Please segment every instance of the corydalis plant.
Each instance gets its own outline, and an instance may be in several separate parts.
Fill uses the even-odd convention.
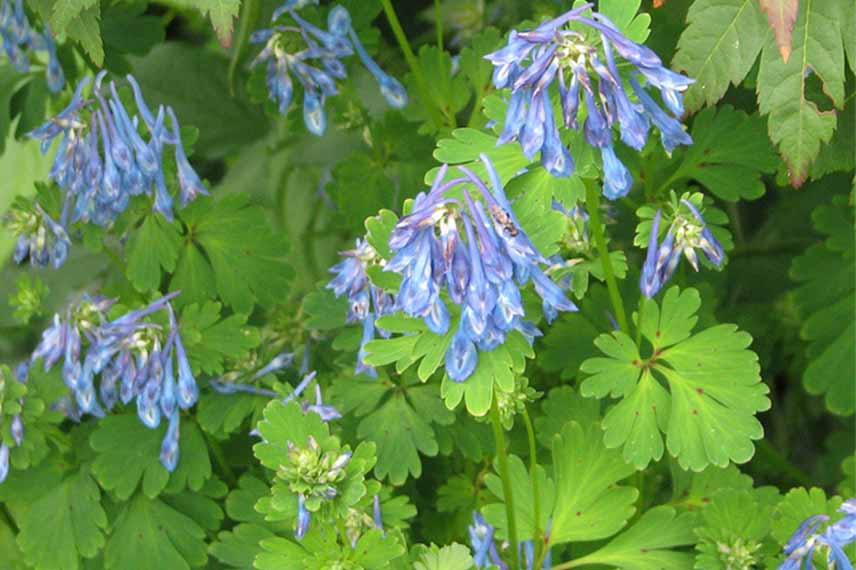
[[[276,103],[281,114],[287,113],[294,95],[294,87],[292,76],[296,77],[303,90],[303,116],[305,125],[310,132],[319,136],[325,133],[327,122],[324,106],[325,98],[338,94],[337,80],[344,79],[347,75],[344,59],[356,54],[378,83],[381,92],[388,104],[395,108],[403,108],[407,102],[407,94],[401,83],[384,72],[368,54],[352,26],[349,12],[342,5],[336,5],[328,14],[327,30],[323,30],[300,17],[296,11],[309,4],[317,4],[317,0],[289,0],[273,13],[272,21],[276,22],[283,14],[288,14],[294,24],[276,25],[270,28],[258,30],[252,34],[250,42],[265,46],[251,65],[267,62],[267,85],[270,99]]]
[[[397,223],[391,234],[389,244],[395,255],[383,270],[400,273],[403,278],[397,297],[397,308],[412,316],[421,318],[433,333],[443,335],[450,328],[451,316],[441,292],[445,289],[449,301],[461,308],[458,328],[445,357],[448,376],[458,382],[466,380],[477,367],[478,350],[489,351],[504,343],[507,332],[518,330],[530,339],[540,333],[525,317],[520,288],[531,279],[542,302],[543,311],[548,321],[552,321],[559,311],[575,311],[576,307],[542,269],[547,263],[522,228],[512,209],[495,168],[486,154],[480,157],[488,173],[491,189],[467,167],[458,167],[463,176],[446,181],[447,165],[441,167],[429,192],[419,194],[414,201],[412,212]],[[473,199],[468,188],[474,188],[482,201]],[[464,226],[463,236],[459,231],[459,223]]]
[[[784,552],[788,557],[778,566],[778,570],[790,570],[809,569],[814,567],[814,558],[815,552],[825,552],[827,568],[831,570],[852,570],[853,566],[844,550],[847,546],[856,541],[856,498],[850,498],[843,503],[839,509],[844,515],[841,519],[827,526],[822,532],[817,532],[821,525],[829,521],[829,516],[823,514],[813,516],[805,520],[797,529],[784,546]]]
[[[494,65],[493,82],[498,89],[509,88],[512,92],[498,145],[518,139],[525,155],[531,159],[540,151],[542,164],[553,176],[568,176],[574,172],[574,161],[567,147],[562,144],[551,101],[550,86],[557,83],[562,115],[561,122],[567,128],[578,129],[581,103],[585,103],[584,137],[589,144],[601,150],[604,173],[604,195],[612,200],[628,194],[633,177],[616,155],[613,146],[612,126],[618,123],[622,142],[638,151],[644,147],[652,124],[660,130],[663,146],[669,154],[677,145],[690,145],[692,141],[677,118],[683,113],[682,94],[694,81],[667,68],[653,51],[629,39],[605,16],[595,12],[590,17],[586,15],[593,4],[587,4],[543,23],[533,30],[511,32],[507,45],[485,57]],[[668,112],[664,111],[639,83],[639,77],[659,90]],[[629,64],[628,89],[615,57],[615,52]]]
[[[67,259],[70,247],[70,239],[64,227],[50,216],[38,203],[33,203],[18,196],[6,217],[6,224],[13,234],[18,236],[15,245],[13,256],[14,261],[19,264],[28,260],[32,266],[44,267],[50,264],[55,268],[61,267]]]
[[[364,348],[366,343],[374,339],[376,331],[384,338],[391,336],[387,331],[375,326],[376,319],[393,311],[396,305],[395,296],[372,284],[368,277],[367,268],[373,265],[380,265],[384,262],[378,255],[376,251],[366,240],[357,238],[355,248],[339,253],[345,258],[331,268],[330,272],[336,274],[326,287],[332,290],[337,297],[345,295],[349,303],[346,322],[361,322],[363,327],[363,333],[355,371],[358,374],[367,374],[376,378],[376,369],[364,362]]]
[[[137,113],[130,114],[119,96],[115,82],[111,81],[108,88],[103,82],[106,72],[102,71],[96,77],[90,98],[83,97],[90,80],[89,76],[80,81],[70,102],[64,110],[28,135],[41,141],[42,151],[46,153],[56,137],[60,140],[50,176],[63,191],[63,204],[59,223],[64,227],[78,221],[107,226],[127,208],[131,197],[139,195],[154,196],[153,208],[168,220],[173,221],[173,198],[167,186],[164,159],[164,145],[173,145],[179,188],[179,203],[183,207],[200,195],[209,193],[188,161],[181,139],[179,123],[171,107],[160,106],[156,117],[150,110],[135,79],[130,75],[126,77],[133,91]],[[149,135],[145,141],[139,127],[141,121]],[[164,123],[168,116],[171,128]]]
[[[179,293],[175,292],[154,301],[143,308],[130,311],[114,319],[109,319],[107,314],[115,300],[85,296],[81,302],[69,308],[63,318],[55,314],[52,326],[44,331],[40,342],[30,357],[31,364],[41,359],[46,372],[62,359],[62,379],[71,394],[56,404],[67,416],[77,422],[84,413],[101,417],[119,403],[128,404],[135,399],[139,418],[143,424],[152,429],[157,428],[163,417],[170,423],[162,444],[160,457],[162,464],[171,472],[178,463],[179,409],[188,409],[197,401],[198,389],[179,332],[179,328],[169,301]],[[144,319],[158,312],[168,312],[168,328]],[[101,376],[96,389],[96,376]]]
[[[0,4],[0,38],[3,44],[3,49],[9,60],[18,72],[27,73],[30,68],[30,56],[27,52],[44,52],[47,56],[47,63],[45,69],[48,88],[54,93],[58,93],[65,84],[65,77],[57,56],[56,46],[50,31],[47,27],[41,33],[36,31],[30,23],[23,6],[23,0],[14,0],[14,8],[9,0],[3,0]]]

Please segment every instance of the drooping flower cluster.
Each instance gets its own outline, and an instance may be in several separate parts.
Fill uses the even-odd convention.
[[[55,138],[61,137],[50,176],[64,192],[63,210],[59,224],[66,227],[69,222],[81,221],[107,225],[126,209],[131,197],[143,194],[154,197],[153,209],[171,221],[173,217],[173,198],[167,187],[164,166],[164,145],[173,145],[178,176],[179,203],[183,207],[200,195],[209,193],[188,160],[181,140],[179,123],[171,107],[160,106],[156,116],[148,107],[137,82],[131,75],[126,76],[134,95],[137,113],[130,115],[120,97],[115,82],[111,81],[108,88],[103,81],[106,71],[96,75],[90,99],[83,98],[90,80],[89,76],[80,81],[70,103],[60,113],[28,135],[41,141],[42,152],[47,152]],[[142,121],[148,134],[148,140],[144,140],[137,126]],[[170,125],[167,129],[165,121],[168,116]]]
[[[179,293],[175,292],[112,320],[106,314],[115,301],[98,297],[86,297],[77,305],[68,309],[64,318],[54,315],[53,325],[44,331],[40,342],[30,357],[31,364],[42,358],[45,371],[49,370],[62,359],[62,378],[70,393],[56,405],[70,418],[77,420],[84,414],[102,416],[119,402],[126,405],[135,400],[138,415],[142,423],[152,429],[158,427],[163,417],[170,423],[161,446],[160,461],[170,471],[175,470],[179,456],[179,409],[189,409],[197,401],[198,389],[179,332],[179,328],[169,301]],[[143,319],[148,316],[161,311],[168,312],[168,328]],[[95,377],[101,376],[96,390]]]
[[[70,240],[66,231],[61,224],[56,221],[37,203],[32,203],[23,199],[16,199],[6,218],[8,227],[13,234],[18,236],[13,255],[14,262],[21,264],[27,259],[32,266],[44,267],[50,265],[57,269],[64,264],[68,256],[70,245]]]
[[[457,167],[465,175],[446,182],[447,165],[441,168],[428,194],[420,193],[414,201],[412,213],[402,218],[391,233],[389,245],[395,255],[383,269],[400,273],[403,277],[395,307],[412,316],[422,318],[430,330],[437,334],[445,334],[450,326],[451,316],[441,291],[445,290],[448,300],[461,308],[458,328],[445,357],[446,370],[450,378],[459,382],[467,379],[477,367],[478,350],[489,351],[503,343],[507,333],[517,329],[530,339],[540,333],[525,317],[520,288],[531,279],[542,302],[543,311],[548,321],[552,321],[559,311],[575,311],[576,307],[542,269],[547,263],[523,230],[512,209],[495,168],[487,156],[481,155],[492,189],[466,167]],[[474,200],[467,187],[473,185],[484,202]],[[463,195],[463,201],[452,194],[453,190]],[[463,235],[459,233],[459,222],[464,228]]]
[[[378,83],[381,92],[390,106],[397,108],[405,107],[407,100],[406,91],[401,83],[383,71],[366,51],[352,26],[349,12],[342,5],[337,5],[328,13],[327,30],[317,27],[299,16],[296,11],[309,4],[317,4],[317,0],[288,0],[272,14],[272,22],[276,22],[283,14],[288,14],[293,22],[288,25],[279,25],[255,31],[250,38],[251,43],[265,45],[252,64],[266,63],[267,86],[270,99],[276,103],[281,114],[286,114],[294,95],[293,75],[301,85],[303,92],[303,116],[305,125],[310,132],[319,136],[325,133],[327,122],[324,106],[325,99],[338,93],[337,80],[344,79],[347,75],[344,59],[356,53],[362,63]]]
[[[475,511],[473,515],[473,524],[468,527],[474,563],[478,569],[487,568],[497,568],[501,570],[508,570],[508,566],[500,557],[494,540],[495,528],[488,523],[481,513]],[[520,550],[524,556],[525,565],[520,567],[526,570],[533,570],[536,563],[534,553],[534,544],[532,540],[527,540],[520,543]],[[549,550],[544,557],[541,569],[548,570],[552,568],[551,552]]]
[[[680,204],[687,208],[689,215],[677,211],[663,241],[659,243],[659,229],[661,218],[661,210],[657,211],[653,219],[646,258],[640,278],[640,289],[646,297],[651,298],[669,281],[679,264],[682,256],[686,258],[694,270],[698,271],[698,258],[695,250],[700,248],[709,261],[719,267],[724,261],[723,249],[711,232],[698,210],[689,200],[682,198]]]
[[[372,284],[367,273],[367,266],[383,263],[376,251],[366,240],[357,238],[354,249],[341,252],[344,259],[331,268],[330,272],[336,274],[326,287],[332,290],[337,297],[345,295],[349,303],[346,322],[362,322],[363,332],[355,373],[377,377],[376,369],[364,363],[365,347],[366,343],[375,338],[375,332],[387,339],[391,334],[374,324],[376,319],[395,310],[396,304],[395,297]]]
[[[839,511],[844,513],[844,517],[829,526],[822,532],[817,532],[818,528],[830,518],[826,515],[816,515],[809,518],[802,523],[784,546],[784,552],[787,556],[786,560],[779,565],[778,570],[810,570],[814,567],[813,558],[816,550],[826,550],[826,560],[827,568],[831,570],[852,570],[853,566],[844,550],[846,546],[856,541],[856,498],[850,498],[840,506]]]
[[[586,118],[583,126],[584,140],[601,151],[604,170],[604,195],[611,199],[627,195],[633,182],[630,173],[616,155],[613,147],[612,126],[618,124],[622,142],[639,151],[645,146],[652,124],[660,130],[662,143],[668,153],[678,145],[692,144],[692,139],[684,130],[678,118],[683,113],[682,94],[694,81],[667,68],[653,51],[629,39],[603,14],[585,15],[593,4],[587,4],[543,23],[534,30],[512,31],[506,46],[484,57],[494,65],[493,82],[497,88],[511,88],[511,96],[499,145],[518,139],[526,156],[532,159],[540,150],[542,165],[555,176],[569,176],[574,170],[574,159],[561,141],[549,93],[550,84],[557,83],[561,103],[562,123],[567,128],[577,129],[581,103],[585,102]],[[636,100],[632,99],[619,72],[615,52],[633,69],[627,79]],[[662,109],[639,82],[640,75],[651,86],[658,88],[668,112]]]
[[[30,55],[26,52],[31,51],[43,53],[47,55],[46,74],[47,85],[51,92],[56,93],[61,90],[65,82],[65,77],[57,56],[56,46],[48,27],[41,33],[37,32],[31,25],[24,9],[23,0],[14,0],[14,7],[10,0],[0,0],[0,36],[5,54],[18,72],[27,73],[30,67]]]

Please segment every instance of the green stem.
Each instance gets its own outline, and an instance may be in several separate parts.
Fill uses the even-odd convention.
[[[381,0],[384,11],[393,33],[409,67],[414,75],[420,94],[424,106],[430,111],[435,127],[439,130],[444,124],[442,113],[433,105],[433,101],[430,95],[431,92],[418,60],[412,49],[401,25],[391,1],[392,0]]]
[[[435,22],[437,38],[437,45],[440,51],[444,51],[444,47],[443,36],[444,38],[441,4],[441,0],[434,0]]]
[[[7,505],[0,504],[0,515],[5,521],[7,525],[12,530],[14,534],[18,534],[19,529],[14,519],[6,506]]]
[[[508,524],[508,538],[510,543],[511,569],[519,569],[518,552],[518,538],[514,502],[508,463],[508,457],[503,427],[501,423],[497,397],[494,393],[491,409],[491,420],[495,442],[500,474],[505,502],[505,507]]]
[[[242,54],[247,43],[252,30],[255,28],[259,12],[259,4],[258,0],[245,0],[242,5],[241,10],[238,30],[236,36],[232,54],[230,60],[227,73],[227,79],[231,96],[235,96],[235,77]]]
[[[636,342],[637,347],[640,346],[641,341],[642,333],[643,320],[648,299],[645,295],[641,295],[639,302],[639,309],[637,314],[636,331],[635,344]]]
[[[599,201],[600,191],[595,180],[584,179],[587,197],[587,206],[590,218],[589,223],[596,242],[612,306],[621,331],[629,336],[630,332],[622,298],[620,294],[614,274],[605,237],[605,231],[600,219]]]
[[[534,428],[527,409],[524,407],[522,415],[526,429],[528,438],[530,461],[530,476],[533,494],[533,503],[534,519],[533,523],[534,533],[534,543],[536,547],[536,560],[539,556],[543,545],[542,531],[540,525],[541,520],[540,487],[536,473],[537,461],[537,449]]]
[[[228,463],[219,442],[206,432],[202,430],[206,442],[214,457],[216,462],[220,468],[225,479],[230,488],[235,486],[237,482],[237,479],[234,472]]]

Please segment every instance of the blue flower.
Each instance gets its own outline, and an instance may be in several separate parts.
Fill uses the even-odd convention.
[[[814,568],[813,559],[815,551],[826,551],[827,567],[831,570],[852,570],[853,566],[843,549],[856,541],[856,498],[849,498],[839,507],[839,511],[845,513],[843,517],[826,527],[822,532],[818,532],[819,527],[830,520],[829,516],[823,514],[815,515],[803,521],[783,547],[784,554],[788,557],[779,566],[779,570],[798,570],[801,566],[805,570],[810,570]]]
[[[429,192],[417,195],[410,214],[400,219],[391,233],[389,243],[394,256],[383,270],[400,273],[403,278],[397,301],[398,308],[409,315],[423,319],[432,332],[444,335],[451,323],[443,292],[445,288],[449,300],[460,308],[460,320],[445,357],[446,371],[452,380],[462,382],[474,372],[478,362],[478,351],[489,351],[504,343],[508,333],[516,329],[529,338],[535,327],[526,321],[520,290],[532,276],[536,292],[542,297],[545,316],[551,321],[559,311],[573,311],[577,308],[540,268],[548,262],[538,251],[521,226],[506,195],[499,176],[489,158],[483,154],[481,158],[488,174],[488,184],[465,167],[457,167],[465,176],[446,181],[447,165],[440,169]],[[470,192],[473,186],[478,193],[476,200]],[[464,229],[463,234],[457,230],[461,223]]]
[[[8,476],[10,464],[9,460],[10,456],[10,450],[8,446],[4,441],[0,445],[0,483],[2,483]]]
[[[671,278],[680,262],[683,255],[697,272],[698,262],[695,250],[700,248],[712,265],[720,267],[725,259],[722,247],[714,237],[697,208],[687,198],[682,198],[678,204],[665,238],[660,243],[659,235],[662,212],[658,210],[653,219],[645,261],[642,270],[639,283],[642,294],[649,298],[653,297]],[[690,214],[685,213],[681,207],[685,208]]]
[[[14,0],[14,8],[9,0],[1,0],[0,5],[0,39],[3,45],[3,50],[10,61],[17,71],[25,74],[29,69],[29,52],[44,53],[47,58],[46,71],[47,85],[51,92],[58,93],[65,84],[65,77],[57,56],[55,42],[47,25],[42,33],[36,31],[31,25],[24,9],[22,0]]]
[[[15,202],[7,215],[7,224],[13,235],[17,236],[13,256],[14,261],[19,264],[28,260],[32,266],[44,267],[48,265],[58,268],[64,264],[68,257],[70,246],[70,239],[63,225],[55,220],[37,203],[29,203],[25,200],[20,199]]]
[[[303,494],[299,492],[298,497],[298,513],[296,521],[295,534],[295,538],[301,540],[308,531],[311,519],[311,514],[305,506],[305,498]]]
[[[250,43],[265,45],[253,61],[254,66],[266,62],[266,82],[270,99],[275,102],[281,114],[286,114],[291,104],[294,93],[292,73],[303,89],[303,119],[308,131],[320,137],[326,131],[327,119],[324,107],[325,99],[338,93],[336,79],[344,79],[347,75],[344,59],[356,53],[361,62],[377,81],[380,91],[390,106],[400,108],[407,104],[407,94],[402,84],[384,72],[368,54],[351,24],[351,19],[347,9],[340,5],[333,7],[328,15],[326,31],[301,18],[296,11],[313,2],[308,0],[288,0],[273,12],[272,23],[287,14],[296,25],[279,25],[255,31],[250,37]],[[298,51],[287,52],[299,41],[306,47]]]
[[[503,144],[518,139],[526,156],[532,158],[540,151],[542,165],[555,176],[569,176],[574,170],[573,160],[567,148],[561,143],[548,93],[551,84],[557,83],[562,113],[562,122],[566,128],[577,128],[581,100],[585,101],[587,117],[583,129],[585,141],[601,150],[605,173],[604,194],[612,200],[625,195],[632,185],[632,178],[612,149],[612,126],[619,124],[621,141],[638,151],[646,144],[651,123],[660,130],[664,148],[670,153],[678,144],[691,144],[691,139],[677,118],[683,113],[682,94],[694,81],[666,68],[654,52],[624,36],[608,18],[601,14],[585,15],[593,5],[585,4],[531,30],[510,32],[507,45],[485,57],[494,65],[493,83],[498,89],[510,88],[511,95],[506,113],[505,126],[497,144]],[[628,77],[637,103],[629,96],[615,59],[615,52],[631,66]],[[643,77],[647,85],[657,88],[666,107],[671,115],[659,107],[637,81],[637,77]],[[595,34],[585,34],[563,27],[568,23],[583,24]],[[596,89],[591,75],[597,78]]]
[[[64,318],[55,315],[52,325],[42,333],[41,341],[31,355],[30,363],[42,359],[46,371],[63,358],[62,378],[69,390],[69,396],[54,405],[77,421],[84,414],[102,416],[113,408],[118,401],[128,404],[135,400],[138,416],[143,424],[150,428],[158,427],[162,418],[168,418],[169,426],[162,443],[161,461],[167,469],[174,470],[178,460],[179,409],[186,409],[196,402],[198,391],[179,333],[179,327],[169,301],[179,293],[175,292],[158,299],[143,308],[130,311],[112,320],[107,318],[107,311],[113,304],[113,300],[87,296],[67,310]],[[170,318],[168,329],[144,319],[150,315],[165,310]]]

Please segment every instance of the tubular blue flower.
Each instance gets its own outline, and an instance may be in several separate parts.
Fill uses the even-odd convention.
[[[465,177],[444,181],[447,167],[441,168],[428,194],[418,194],[410,214],[401,218],[391,233],[389,243],[393,256],[383,269],[401,274],[402,282],[397,298],[397,307],[410,316],[422,318],[433,333],[444,334],[451,325],[451,314],[460,314],[455,333],[445,356],[446,370],[452,381],[464,381],[474,372],[478,362],[478,352],[492,350],[504,342],[508,333],[517,330],[530,340],[539,333],[525,317],[520,288],[534,275],[535,291],[542,297],[545,315],[551,320],[560,311],[573,311],[577,308],[540,268],[548,262],[539,252],[520,225],[505,192],[499,175],[488,157],[482,154],[489,184],[465,167],[458,167]],[[343,293],[357,274],[353,266],[342,263],[333,268],[341,275],[330,285]],[[446,305],[449,300],[458,306],[460,311],[449,310]],[[443,287],[448,292],[448,299],[440,294]],[[473,185],[479,194],[470,194]],[[463,224],[463,232],[458,231],[459,224]]]
[[[611,200],[615,200],[628,194],[631,188],[633,181],[631,174],[621,161],[617,157],[611,144],[601,148],[601,154],[603,162],[604,176],[603,192],[604,196]]]
[[[696,248],[702,249],[709,261],[716,266],[721,266],[724,260],[724,253],[721,246],[711,233],[698,209],[688,199],[682,198],[679,202],[665,238],[659,243],[659,228],[662,214],[659,209],[654,216],[645,260],[639,282],[642,294],[649,298],[653,297],[670,279],[679,265],[682,256],[687,258],[694,270],[698,271],[697,257],[695,253]],[[681,207],[687,208],[689,215],[682,211]]]
[[[8,446],[4,441],[0,445],[0,484],[8,477],[10,464],[9,462],[10,454],[10,450]]]
[[[6,216],[6,222],[12,234],[18,236],[13,255],[14,262],[21,264],[28,259],[32,266],[44,267],[49,264],[55,268],[59,268],[64,264],[68,257],[70,245],[70,240],[64,227],[56,221],[37,203],[31,204],[24,200],[17,200]]]
[[[160,462],[169,472],[173,472],[176,468],[178,464],[180,452],[179,442],[180,422],[179,412],[175,409],[169,417],[169,421],[166,433],[162,441],[159,457]]]
[[[377,529],[384,531],[384,536],[386,536],[382,519],[382,514],[381,509],[380,498],[376,493],[373,497],[373,520]]]
[[[0,5],[0,39],[2,39],[3,50],[15,69],[22,74],[29,71],[31,53],[43,53],[47,60],[45,70],[47,85],[51,92],[58,93],[65,84],[64,74],[59,62],[54,41],[48,26],[41,32],[36,31],[31,25],[24,9],[22,0],[14,0],[14,8],[9,0],[1,0]]]
[[[603,151],[606,165],[613,170],[605,176],[610,180],[603,188],[611,200],[622,195],[632,184],[629,173],[617,160],[612,150],[612,126],[619,123],[621,139],[626,145],[638,150],[645,146],[652,122],[660,131],[664,147],[670,153],[677,144],[692,144],[677,118],[683,113],[682,94],[694,81],[668,69],[654,52],[624,36],[608,18],[596,12],[590,18],[584,15],[593,5],[584,4],[531,30],[511,32],[506,46],[484,57],[494,65],[493,83],[497,89],[510,88],[511,92],[504,129],[498,145],[518,138],[527,157],[532,158],[540,150],[542,165],[555,176],[569,176],[574,170],[570,153],[562,152],[547,93],[550,85],[556,82],[562,107],[562,123],[567,128],[577,128],[577,117],[581,99],[585,100],[587,117],[584,126],[585,141]],[[616,53],[631,66],[627,77],[640,104],[634,103],[628,95],[615,58]],[[637,77],[643,77],[647,84],[659,90],[670,115],[661,109],[636,82]],[[582,25],[593,30],[596,41],[574,29],[565,28],[566,24]],[[596,98],[590,74],[598,78]]]
[[[305,535],[308,532],[311,519],[311,514],[305,506],[305,498],[303,494],[299,492],[298,497],[298,513],[296,521],[295,534],[295,538],[301,540]]]
[[[826,527],[822,532],[818,532],[820,527],[829,521],[830,517],[824,514],[814,515],[803,521],[782,548],[787,558],[779,566],[779,570],[798,570],[801,566],[805,569],[814,568],[813,561],[815,551],[826,552],[827,567],[836,570],[852,570],[852,563],[845,553],[844,548],[856,541],[856,498],[852,498],[845,501],[838,509],[844,516]]]
[[[361,62],[377,81],[382,94],[390,106],[400,108],[406,105],[407,95],[403,85],[383,71],[368,54],[352,26],[350,15],[342,5],[336,5],[328,14],[326,31],[298,16],[297,10],[313,2],[289,0],[274,11],[272,18],[273,23],[286,14],[295,25],[278,25],[253,32],[250,38],[251,43],[263,44],[263,48],[253,61],[253,66],[266,62],[266,82],[270,99],[277,103],[280,114],[287,114],[294,93],[291,72],[303,87],[303,118],[308,131],[319,136],[326,132],[327,120],[324,108],[325,98],[339,93],[335,80],[345,78],[347,74],[343,59],[356,53]],[[300,51],[286,52],[300,40],[307,46]]]

